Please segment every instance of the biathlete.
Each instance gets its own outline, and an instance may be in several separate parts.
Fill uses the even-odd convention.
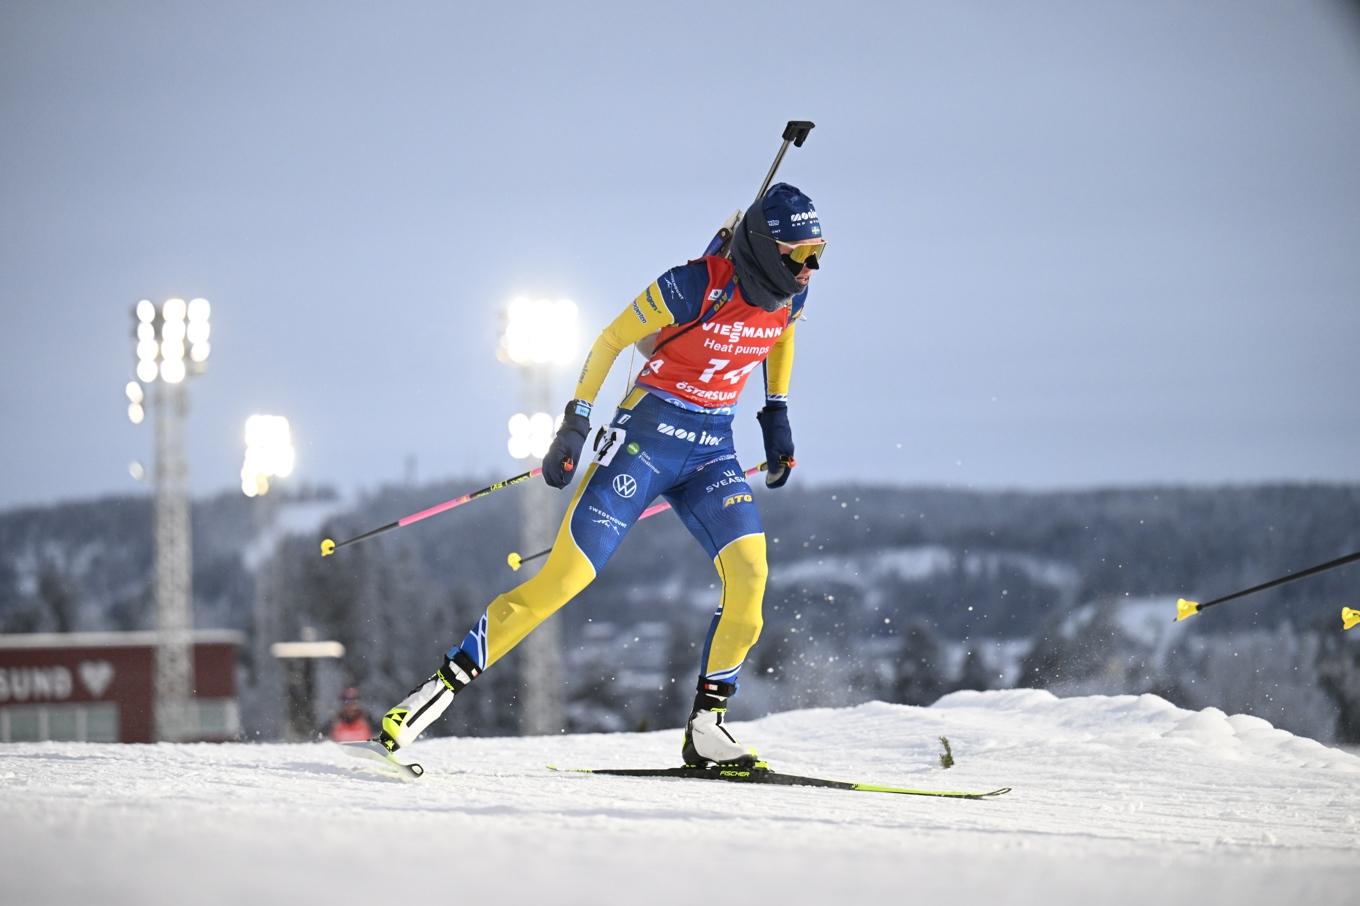
[[[820,265],[826,244],[812,200],[794,186],[778,182],[747,211],[732,233],[730,258],[711,255],[667,271],[634,300],[598,337],[585,361],[573,399],[543,463],[543,478],[554,488],[566,487],[576,471],[590,428],[592,404],[619,352],[634,343],[651,344],[648,359],[608,427],[596,432],[592,459],[560,526],[551,554],[538,574],[495,599],[464,639],[447,651],[441,668],[385,714],[378,739],[390,753],[409,744],[444,711],[456,695],[595,579],[644,508],[663,495],[713,561],[722,583],[722,596],[703,649],[697,692],[681,750],[686,764],[754,763],[754,754],[738,743],[724,723],[727,701],[736,692],[742,663],[760,635],[762,602],[767,575],[766,542],[759,515],[732,443],[733,408],[751,372],[764,365],[766,404],[758,414],[768,463],[766,485],[783,487],[794,465],[794,448],[787,411],[796,322],[802,314],[812,274]]]

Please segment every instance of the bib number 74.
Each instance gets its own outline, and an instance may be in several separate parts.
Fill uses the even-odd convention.
[[[751,371],[760,365],[761,361],[755,361],[720,375],[724,379],[733,384],[737,384]],[[731,360],[710,359],[708,368],[700,374],[699,381],[706,383],[711,382],[715,375],[729,364]]]
[[[709,367],[698,376],[698,380],[703,383],[711,383],[715,375],[735,385],[741,381],[744,377],[761,364],[761,361],[755,361],[725,373],[717,374],[730,363],[730,360],[718,359],[709,359]],[[645,366],[644,373],[656,374],[660,372],[666,360],[658,358],[650,361]]]

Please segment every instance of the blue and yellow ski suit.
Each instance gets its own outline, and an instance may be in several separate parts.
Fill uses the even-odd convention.
[[[662,495],[712,559],[723,584],[721,600],[709,630],[700,667],[700,679],[735,685],[744,659],[761,632],[761,604],[767,575],[765,538],[756,506],[734,449],[731,429],[734,405],[747,377],[757,367],[764,365],[767,399],[786,400],[792,368],[794,329],[807,295],[806,289],[776,313],[746,303],[727,259],[709,257],[669,270],[637,297],[599,336],[588,355],[576,389],[575,399],[592,404],[617,355],[625,348],[656,335],[652,353],[608,426],[595,433],[595,452],[559,528],[551,554],[538,574],[493,600],[476,626],[447,655],[452,658],[460,651],[481,670],[494,663],[595,578],[644,509]]]

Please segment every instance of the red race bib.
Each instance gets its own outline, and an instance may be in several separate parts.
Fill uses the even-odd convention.
[[[726,297],[734,266],[727,258],[705,257],[709,276],[699,324],[670,325],[659,332],[655,346],[656,352],[639,373],[637,383],[705,408],[720,408],[735,404],[750,373],[760,366],[787,326],[790,310],[786,305],[771,313],[749,304],[742,298],[739,286],[733,284],[731,299]]]

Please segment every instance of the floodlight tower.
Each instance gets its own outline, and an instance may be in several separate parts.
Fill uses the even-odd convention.
[[[282,616],[278,603],[275,558],[269,548],[276,509],[273,498],[268,497],[271,478],[284,478],[292,473],[295,461],[290,425],[286,417],[256,414],[246,419],[244,435],[246,447],[243,465],[240,474],[242,491],[246,497],[255,499],[255,518],[261,549],[256,586],[254,620],[254,683],[264,721],[263,729],[271,738],[280,734],[279,719],[283,713],[283,686],[279,662],[273,651],[274,646],[282,642]]]
[[[188,376],[203,372],[210,350],[210,303],[205,299],[170,298],[159,308],[145,298],[133,308],[137,382],[127,384],[128,416],[135,425],[143,421],[147,396],[140,384],[151,384],[150,405],[154,412],[154,492],[155,596],[158,638],[154,677],[156,735],[159,740],[174,741],[193,737],[198,731],[196,715],[191,708],[193,673],[191,577],[191,534],[183,428],[187,405],[184,382]]]
[[[292,442],[290,424],[285,416],[253,415],[247,419],[245,429],[246,452],[241,474],[243,494],[250,498],[266,496],[270,488],[269,479],[287,477],[294,470],[295,452]]]
[[[523,401],[528,413],[518,413],[510,419],[508,449],[513,458],[540,459],[546,454],[558,422],[550,413],[554,407],[550,383],[551,366],[570,364],[578,357],[578,308],[569,300],[541,300],[515,299],[505,311],[499,351],[500,360],[517,367],[523,378]],[[563,729],[560,625],[550,618],[520,643],[524,691],[521,731],[527,735],[557,733]],[[534,481],[522,494],[521,539],[526,550],[550,543],[555,529],[552,489]]]

